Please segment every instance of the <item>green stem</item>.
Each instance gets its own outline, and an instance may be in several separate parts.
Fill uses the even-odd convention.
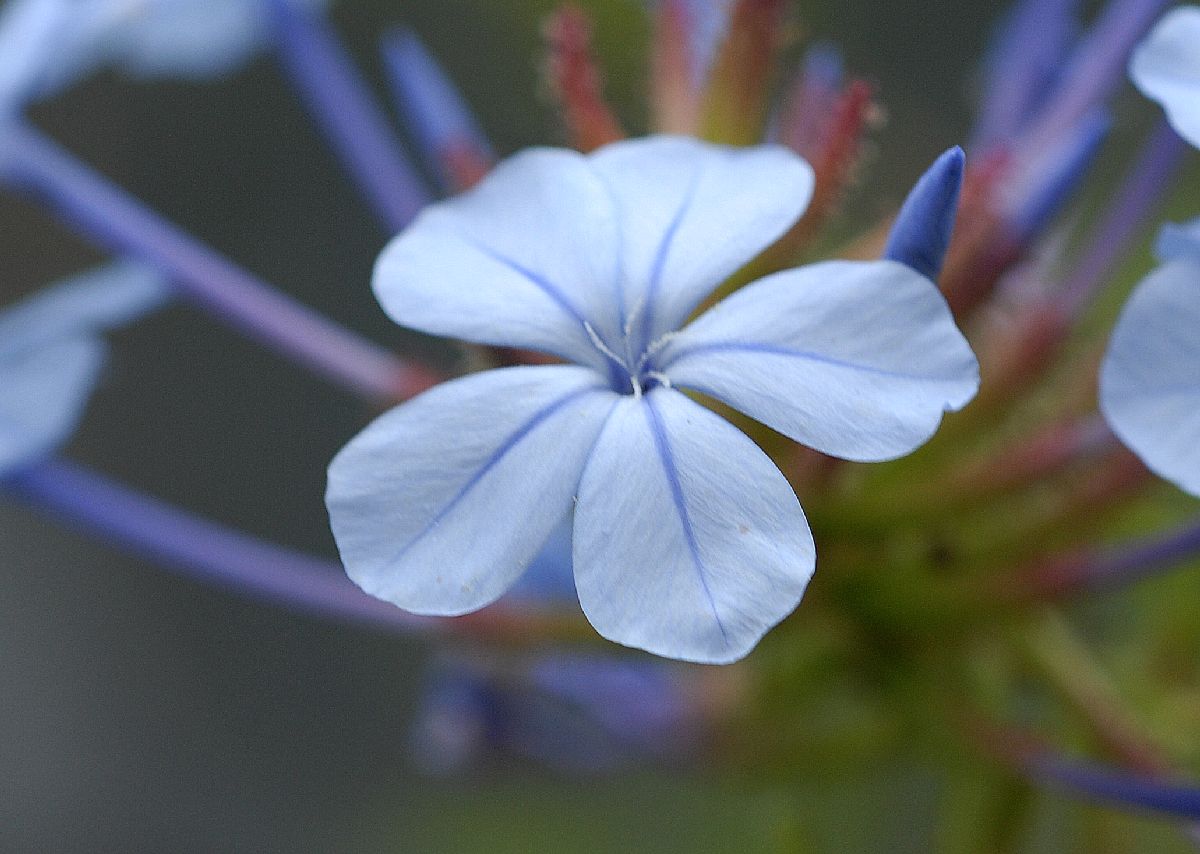
[[[1158,746],[1145,733],[1145,728],[1132,710],[1126,706],[1107,673],[1060,613],[1048,610],[1024,623],[1015,634],[1015,639],[1026,660],[1047,682],[1088,728],[1095,739],[1114,759],[1133,769],[1151,773],[1161,773],[1169,768]]]

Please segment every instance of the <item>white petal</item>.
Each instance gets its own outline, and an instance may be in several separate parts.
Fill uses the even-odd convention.
[[[0,354],[14,352],[68,336],[90,333],[125,324],[162,305],[169,297],[170,287],[166,279],[154,268],[133,261],[113,261],[57,283],[0,312]]]
[[[1188,260],[1200,266],[1200,217],[1185,223],[1167,223],[1161,229],[1155,247],[1155,254],[1160,262],[1179,260]]]
[[[428,208],[384,249],[376,265],[373,287],[383,308],[395,322],[431,333],[483,343],[536,349],[600,367],[606,362],[583,325],[588,321],[607,341],[615,340],[616,226],[610,197],[581,154],[563,150],[532,149],[503,162],[471,192]]]
[[[517,580],[507,595],[518,601],[535,602],[574,603],[577,599],[573,578],[571,537],[573,520],[571,513],[566,513],[549,535],[539,551],[531,561],[527,569]]]
[[[1129,70],[1133,82],[1146,96],[1162,105],[1173,128],[1194,146],[1200,146],[1200,8],[1184,6],[1167,13],[1133,52]]]
[[[351,441],[331,463],[326,497],[334,535],[350,578],[370,594],[418,614],[456,615],[477,609],[498,598],[529,565],[556,524],[568,513],[583,466],[615,396],[594,372],[572,366],[542,366],[490,371],[443,384],[381,416]]]
[[[590,162],[609,187],[616,202],[621,232],[621,268],[624,322],[632,316],[644,329],[642,342],[634,341],[635,351],[664,332],[677,328],[715,287],[780,237],[803,213],[812,195],[813,173],[807,162],[783,147],[728,148],[683,137],[659,136],[611,144],[593,154]]]
[[[1194,495],[1200,495],[1200,265],[1187,261],[1175,261],[1156,269],[1138,285],[1123,310],[1114,329],[1100,375],[1100,406],[1112,429],[1152,470]]]
[[[828,454],[859,461],[885,460],[910,452],[935,433],[944,411],[962,408],[978,389],[978,363],[934,284],[901,263],[890,261],[858,262],[833,261],[783,272],[749,285],[714,307],[669,341],[661,355],[661,369],[675,383],[710,394],[797,441]]]
[[[138,77],[170,77],[199,80],[227,74],[235,70],[261,48],[269,44],[273,35],[269,4],[273,0],[141,0],[137,2],[105,2],[99,6],[107,15],[94,23],[98,39],[105,41],[109,57],[128,74]],[[328,4],[323,0],[287,0],[318,14]]]
[[[814,568],[815,552],[809,528],[790,486],[767,456],[734,426],[675,391],[659,387],[642,398],[622,397],[607,422],[581,480],[574,532],[574,561],[579,600],[590,622],[606,638],[664,656],[707,663],[728,663],[746,655],[766,631],[793,610],[799,601]]]
[[[67,440],[76,427],[104,362],[105,348],[102,341],[90,337],[64,340],[6,355],[0,361],[0,476],[50,453]]]

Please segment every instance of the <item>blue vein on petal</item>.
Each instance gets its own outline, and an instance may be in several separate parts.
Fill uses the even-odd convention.
[[[701,585],[723,639],[728,643],[728,636],[719,614],[705,575],[704,568],[683,494],[682,487],[661,418],[652,400],[648,396],[644,398],[646,415],[672,496],[690,554],[697,572]]]
[[[464,232],[460,232],[459,237],[472,248],[494,261],[508,268],[528,280],[554,301],[561,309],[582,325],[587,321],[583,314],[558,287],[541,276],[523,266],[518,262],[500,253]]]
[[[543,422],[570,403],[589,394],[602,390],[602,386],[589,386],[558,398],[538,411],[502,443],[484,462],[482,466],[471,476],[458,492],[433,519],[392,557],[388,564],[394,564],[402,560],[409,550],[432,531],[502,458]]]
[[[688,357],[708,352],[731,351],[744,351],[750,353],[785,356],[892,378],[941,382],[953,381],[949,378],[929,376],[894,371],[845,361],[813,352],[793,349],[775,345],[732,342],[716,342],[683,347],[661,368],[666,371],[671,366]]]
[[[654,310],[666,263],[678,231],[686,215],[692,207],[704,170],[703,166],[697,168],[691,179],[685,195],[666,231],[657,251],[645,297],[644,315],[642,340],[639,345],[639,351],[644,351],[654,334],[653,325],[655,321]],[[626,321],[622,317],[622,325]]]

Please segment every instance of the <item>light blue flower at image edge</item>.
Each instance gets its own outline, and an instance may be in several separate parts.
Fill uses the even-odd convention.
[[[1200,495],[1200,346],[1200,218],[1187,225],[1166,225],[1159,237],[1156,253],[1162,265],[1135,287],[1114,328],[1100,375],[1100,407],[1114,432],[1156,473],[1194,495]],[[1132,55],[1129,73],[1137,88],[1162,106],[1172,127],[1193,146],[1200,146],[1200,7],[1181,7],[1167,14]]]
[[[831,262],[780,272],[747,286],[685,326],[688,317],[718,285],[781,236],[804,211],[813,187],[807,163],[781,148],[728,149],[676,136],[613,143],[589,156],[552,148],[527,151],[501,164],[475,191],[431,207],[385,249],[376,266],[374,290],[389,317],[411,328],[479,343],[544,351],[574,364],[498,369],[444,384],[376,419],[331,463],[327,498],[333,531],[349,575],[366,591],[418,614],[456,615],[482,608],[511,587],[561,519],[573,512],[573,565],[580,604],[595,629],[612,640],[672,658],[715,663],[738,660],[798,603],[816,563],[811,534],[792,488],[770,459],[744,434],[679,391],[685,387],[721,401],[800,443],[845,459],[877,462],[906,454],[931,437],[946,410],[962,407],[978,389],[978,364],[933,282],[902,262]]]
[[[271,0],[8,0],[3,7],[0,30],[6,37],[3,63],[11,65],[31,59],[42,65],[38,81],[42,96],[58,91],[101,66],[112,66],[133,77],[170,77],[201,80],[228,74],[271,41]],[[328,5],[326,0],[283,0],[302,10],[318,10]],[[43,61],[46,52],[54,54],[52,64]]]
[[[164,303],[170,290],[165,280],[151,268],[131,262],[115,262],[57,284],[0,313],[0,386],[5,390],[0,399],[0,476],[6,475],[51,454],[68,439],[76,427],[104,363],[106,347],[99,333],[131,321]]]

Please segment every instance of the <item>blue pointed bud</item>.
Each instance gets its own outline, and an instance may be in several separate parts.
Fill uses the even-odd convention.
[[[940,272],[953,230],[964,172],[965,156],[962,149],[956,146],[943,153],[917,182],[903,204],[890,233],[883,257],[903,263],[928,278],[936,280]]]

